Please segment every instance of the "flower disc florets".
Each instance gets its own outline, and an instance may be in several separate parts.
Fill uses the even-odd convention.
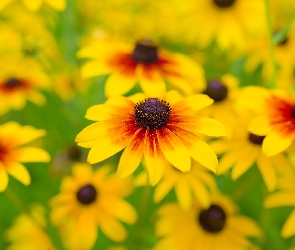
[[[136,45],[132,54],[132,59],[137,62],[142,63],[148,64],[150,63],[154,63],[158,61],[158,49],[156,45],[149,39],[142,39],[136,43]]]
[[[10,78],[6,80],[5,85],[6,88],[11,89],[16,88],[22,85],[22,81],[20,79],[14,78]]]
[[[83,186],[77,191],[76,195],[77,199],[80,203],[84,205],[88,205],[94,202],[97,198],[97,191],[93,185],[89,184],[86,184],[88,185]]]
[[[217,7],[222,8],[228,8],[232,6],[235,2],[237,0],[213,0],[214,3]]]
[[[156,98],[149,98],[144,101],[136,104],[135,103],[134,110],[134,116],[136,123],[138,123],[141,127],[153,129],[155,130],[167,125],[170,119],[171,109],[169,105],[166,101],[160,100]]]
[[[205,91],[203,93],[207,95],[215,101],[213,102],[220,102],[226,99],[228,94],[228,87],[225,85],[219,80],[209,80],[207,83],[207,87]]]
[[[266,136],[261,136],[250,133],[249,132],[248,140],[252,143],[256,145],[262,145],[263,141],[265,137]]]
[[[217,233],[221,231],[224,227],[226,223],[226,214],[224,210],[219,206],[213,204],[207,209],[201,211],[197,216],[198,222],[204,230],[210,233]]]

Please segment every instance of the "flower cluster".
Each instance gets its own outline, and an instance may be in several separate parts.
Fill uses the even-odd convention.
[[[294,249],[295,229],[295,155],[294,151],[295,131],[295,23],[295,0],[172,0],[154,1],[28,0],[2,0],[0,4],[0,161],[1,231],[6,241],[0,241],[0,249],[19,250],[25,249],[36,250],[144,249],[199,250]],[[291,210],[281,210],[286,205]]]

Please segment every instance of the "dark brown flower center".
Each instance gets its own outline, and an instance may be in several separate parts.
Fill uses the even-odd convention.
[[[139,63],[149,64],[156,63],[158,60],[158,49],[156,45],[149,39],[143,39],[139,41],[138,41],[131,56],[133,60]]]
[[[207,86],[206,90],[203,93],[207,95],[214,100],[215,104],[217,102],[221,102],[227,98],[228,94],[228,89],[226,85],[225,85],[219,80],[213,79],[215,80],[211,80],[207,81]]]
[[[5,88],[12,89],[19,87],[23,85],[23,81],[17,78],[10,78],[6,80],[5,84]]]
[[[139,124],[141,127],[153,129],[158,129],[168,124],[168,123],[170,119],[171,109],[169,105],[166,101],[160,100],[157,98],[149,98],[145,100],[145,101],[137,103],[134,107],[134,114],[135,122]]]
[[[285,38],[277,44],[280,46],[283,46],[287,44],[289,39],[288,38],[287,36],[286,38]]]
[[[252,143],[256,145],[262,145],[263,141],[265,137],[266,136],[261,136],[250,133],[249,132],[248,139],[251,143]]]
[[[73,161],[81,161],[82,156],[82,152],[80,148],[81,147],[75,146],[77,145],[73,145],[69,147],[68,146],[67,153],[68,159],[72,160]]]
[[[89,184],[86,185],[81,187],[76,194],[77,200],[83,205],[89,205],[94,202],[97,198],[98,194],[97,191],[93,185]]]
[[[221,231],[224,227],[226,223],[226,217],[227,217],[225,212],[219,205],[215,205],[213,204],[207,209],[205,209],[200,212],[197,216],[197,218],[198,222],[205,231],[209,233],[217,233]]]
[[[228,8],[232,6],[235,2],[237,0],[213,0],[213,2],[217,7],[222,8]]]
[[[291,117],[294,118],[295,118],[295,106],[292,106],[291,113]]]

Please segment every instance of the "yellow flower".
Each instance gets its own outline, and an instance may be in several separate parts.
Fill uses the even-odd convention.
[[[229,75],[224,75],[219,79],[212,79],[207,81],[207,87],[203,93],[207,95],[214,100],[214,103],[210,106],[203,109],[200,114],[207,117],[211,117],[223,123],[227,129],[228,136],[230,136],[234,128],[236,119],[236,113],[237,109],[235,105],[238,96],[241,90],[238,87],[238,79],[228,74]]]
[[[161,201],[172,189],[174,189],[178,202],[182,209],[187,210],[191,209],[194,200],[198,200],[199,204],[203,207],[209,207],[210,203],[210,190],[216,189],[215,180],[212,175],[208,173],[203,166],[194,161],[191,170],[188,172],[184,173],[173,167],[169,164],[165,165],[162,178],[158,185],[155,187],[154,196],[154,201],[157,203]],[[136,179],[136,183],[138,186],[145,185],[148,179],[146,173],[142,172]]]
[[[203,90],[205,85],[203,71],[201,67],[186,56],[180,54],[167,52],[161,49],[149,39],[142,39],[137,42],[134,48],[121,44],[108,41],[97,42],[83,49],[79,52],[79,56],[92,59],[82,67],[82,76],[87,78],[99,75],[106,75],[111,74],[107,79],[105,89],[106,96],[115,96],[122,95],[130,91],[138,81],[143,92],[149,96],[158,96],[165,93],[166,89],[165,79],[175,88],[179,89],[186,94],[192,94],[194,90],[198,91]]]
[[[265,139],[265,137],[248,132],[247,127],[249,124],[249,119],[244,117],[238,117],[236,118],[243,118],[235,122],[235,129],[232,137],[227,140],[217,140],[209,144],[217,154],[223,154],[219,162],[217,169],[217,174],[225,174],[232,166],[232,178],[235,180],[245,173],[246,171],[256,163],[264,181],[269,191],[273,191],[277,185],[277,179],[278,175],[289,175],[293,173],[292,168],[289,163],[284,154],[281,153],[271,157],[266,156],[262,151],[262,145]]]
[[[4,114],[11,109],[19,110],[23,108],[28,100],[36,104],[41,105],[45,103],[45,97],[38,91],[43,89],[47,89],[49,84],[48,78],[43,72],[39,65],[31,59],[27,58],[22,60],[12,61],[5,62],[5,60],[1,60],[2,68],[0,74],[0,115]]]
[[[27,170],[22,163],[31,162],[47,162],[51,159],[48,153],[42,149],[30,146],[22,146],[32,141],[45,135],[47,133],[43,130],[38,130],[31,126],[21,126],[15,122],[8,122],[0,125],[0,191],[4,191],[8,184],[8,173],[21,182],[25,185],[29,185],[31,181],[30,176]]]
[[[28,9],[31,11],[36,11],[41,8],[42,5],[45,4],[59,11],[63,11],[66,7],[66,0],[22,0],[22,2],[26,7]],[[1,0],[0,6],[0,10],[4,8],[8,5],[17,0]]]
[[[220,48],[224,50],[234,47],[240,48],[245,46],[247,41],[248,37],[256,36],[264,30],[265,17],[264,4],[263,0],[203,0],[196,1],[191,1],[187,2],[187,9],[179,23],[188,27],[187,32],[201,47],[206,47],[215,41]],[[251,18],[249,17],[249,13],[251,13]]]
[[[100,162],[108,158],[126,147],[120,159],[117,172],[119,176],[124,177],[133,173],[140,163],[144,154],[145,162],[149,176],[149,183],[153,185],[157,184],[161,178],[164,166],[164,160],[166,159],[175,167],[183,172],[188,172],[191,167],[191,157],[214,172],[217,165],[217,157],[211,148],[198,135],[199,133],[211,136],[225,136],[225,130],[224,126],[214,119],[194,116],[194,112],[212,104],[213,100],[205,95],[193,95],[184,99],[175,91],[170,91],[162,99],[154,98],[147,98],[142,94],[138,94],[129,98],[123,97],[115,97],[111,98],[104,104],[95,105],[87,110],[86,118],[97,122],[87,127],[77,135],[76,140],[79,146],[91,148],[88,157],[88,162],[93,163]]]
[[[257,116],[251,123],[248,129],[253,134],[265,137],[262,144],[262,151],[268,156],[273,156],[287,149],[291,144],[295,138],[295,100],[294,95],[288,94],[281,90],[276,90],[272,91],[261,87],[249,86],[245,88],[240,100],[238,101],[245,106],[257,112]]]
[[[98,228],[107,236],[115,241],[121,241],[125,240],[127,236],[127,232],[120,221],[133,225],[137,218],[136,210],[127,202],[123,198],[132,193],[132,184],[131,179],[119,179],[113,174],[109,173],[111,168],[107,166],[103,166],[93,172],[91,165],[83,163],[73,165],[72,171],[73,176],[65,177],[61,185],[61,193],[52,199],[51,204],[52,208],[51,217],[53,224],[60,229],[63,240],[68,248],[80,250],[91,249],[97,238],[97,232]]]
[[[178,205],[173,203],[167,204],[160,208],[159,213],[159,219],[156,225],[156,235],[161,238],[153,250],[161,250],[165,249],[176,250],[210,250],[222,250],[226,249],[235,250],[253,249],[254,245],[247,239],[248,236],[261,237],[261,232],[256,222],[252,220],[252,219],[242,215],[237,215],[237,209],[234,203],[227,197],[215,194],[212,197],[212,201],[210,207],[205,209],[198,205],[196,205],[188,211],[184,211]]]
[[[51,240],[45,232],[46,226],[46,220],[44,214],[44,208],[39,205],[34,205],[30,211],[30,215],[24,214],[20,215],[15,221],[12,227],[7,230],[5,236],[6,239],[12,243],[7,249],[8,250],[54,250],[56,249],[52,244]]]
[[[294,173],[293,175],[289,175],[289,177],[281,178],[278,183],[278,191],[274,193],[269,195],[266,199],[264,205],[268,208],[285,206],[289,206],[294,207],[295,205],[295,201],[294,197],[295,193],[295,185],[294,187],[295,180]],[[284,224],[281,233],[282,237],[287,238],[295,235],[295,209],[293,209],[293,210]]]

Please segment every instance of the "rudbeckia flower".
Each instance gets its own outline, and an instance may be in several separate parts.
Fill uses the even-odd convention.
[[[39,90],[47,89],[49,85],[48,77],[44,73],[36,62],[30,59],[24,59],[22,60],[12,61],[8,63],[4,63],[2,60],[2,69],[0,73],[0,115],[1,115],[7,112],[11,109],[19,110],[23,108],[28,100],[36,104],[41,105],[45,103],[45,97],[41,94]]]
[[[269,90],[261,87],[249,86],[245,88],[239,101],[240,104],[251,109],[257,113],[256,118],[251,123],[248,129],[253,134],[260,136],[265,136],[262,145],[263,152],[268,156],[273,156],[287,149],[291,144],[295,138],[295,100],[294,95],[285,93],[287,92],[276,90]]]
[[[41,8],[42,5],[45,4],[59,11],[63,11],[66,7],[66,0],[22,0],[22,2],[26,7],[28,9],[31,11],[36,11]],[[7,6],[8,5],[13,2],[15,2],[15,0],[2,0],[0,4],[0,10]]]
[[[235,124],[235,129],[232,137],[227,140],[217,140],[209,144],[217,154],[222,154],[217,170],[217,174],[224,174],[232,167],[232,178],[235,180],[241,176],[256,163],[268,190],[273,191],[277,185],[277,179],[280,174],[285,176],[293,174],[292,167],[283,153],[270,157],[266,156],[263,152],[262,145],[265,139],[265,136],[254,134],[247,130],[247,125],[250,123],[249,118],[243,117],[238,117],[240,121],[237,120]]]
[[[29,185],[31,181],[29,173],[22,163],[31,162],[47,162],[51,159],[48,153],[42,149],[36,147],[28,146],[22,146],[32,141],[45,135],[47,133],[43,130],[38,130],[31,126],[21,126],[15,122],[8,122],[0,125],[0,191],[4,191],[8,184],[8,174],[12,175],[15,178],[21,182],[25,185]]]
[[[7,230],[5,234],[5,238],[11,243],[7,249],[8,250],[22,250],[26,249],[35,250],[54,250],[56,249],[53,245],[49,237],[45,232],[46,228],[45,210],[42,206],[38,205],[34,205],[31,210],[29,215],[27,214],[23,214],[17,217],[12,226]]]
[[[216,189],[216,185],[215,180],[211,174],[202,166],[198,163],[194,162],[190,171],[185,173],[180,171],[169,164],[164,167],[163,176],[159,183],[155,188],[154,193],[154,201],[157,203],[161,201],[172,189],[175,191],[176,197],[180,206],[185,210],[189,210],[193,205],[193,201],[197,200],[201,206],[205,208],[210,206],[210,190]],[[146,171],[136,177],[135,182],[137,186],[145,185],[148,181]]]
[[[245,46],[248,37],[257,36],[265,27],[265,21],[264,1],[262,0],[251,1],[245,0],[200,0],[196,1],[189,1],[186,3],[187,9],[184,17],[180,20],[180,24],[184,25],[188,27],[187,32],[190,33],[190,37],[195,38],[196,43],[203,47],[208,47],[214,40],[220,48],[224,50],[234,47],[240,48]],[[251,13],[251,18],[249,18],[249,13]]]
[[[207,95],[214,100],[213,104],[203,109],[200,113],[202,116],[211,117],[223,123],[227,130],[228,135],[230,136],[234,128],[236,119],[236,114],[237,108],[235,105],[238,95],[239,97],[240,90],[238,87],[238,79],[228,74],[229,75],[224,75],[218,79],[208,79],[206,89],[202,92]]]
[[[193,95],[184,99],[175,91],[171,91],[161,98],[147,98],[142,94],[138,94],[129,98],[123,97],[115,97],[111,98],[104,104],[96,105],[88,109],[86,118],[97,122],[87,127],[77,135],[76,140],[79,146],[91,148],[88,157],[88,162],[93,163],[101,162],[125,148],[120,160],[117,172],[119,176],[124,177],[133,173],[140,163],[144,155],[145,163],[149,176],[149,184],[156,185],[162,176],[165,158],[176,168],[183,172],[188,172],[191,168],[191,157],[214,172],[217,165],[217,157],[211,148],[199,137],[199,133],[211,136],[223,136],[226,134],[225,129],[221,123],[213,119],[195,116],[194,112],[212,104],[213,100],[204,94]]]
[[[156,224],[156,235],[161,238],[153,250],[161,250],[165,249],[176,250],[210,250],[225,250],[223,249],[239,250],[254,249],[254,245],[246,237],[260,237],[262,233],[256,222],[250,218],[237,214],[237,208],[233,202],[228,198],[222,195],[212,194],[211,205],[207,208],[203,208],[197,204],[188,211],[183,211],[179,205],[172,203],[164,205],[158,210],[159,218]]]
[[[281,233],[282,237],[287,238],[288,238],[295,235],[295,198],[294,200],[295,192],[295,185],[294,187],[295,180],[294,173],[293,175],[289,175],[289,177],[281,178],[278,183],[278,188],[277,192],[274,193],[269,195],[266,199],[264,204],[267,208],[280,207],[289,206],[294,208],[288,218],[285,222],[281,231]]]
[[[111,74],[107,79],[105,87],[105,92],[107,97],[122,95],[130,91],[135,85],[138,82],[143,92],[149,96],[158,96],[165,93],[167,88],[165,81],[171,84],[174,88],[178,89],[187,95],[197,91],[203,90],[205,85],[203,69],[189,58],[183,55],[176,53],[170,53],[158,48],[158,46],[149,39],[142,39],[137,42],[133,49],[123,44],[108,42],[98,42],[82,49],[78,55],[81,57],[91,58],[91,61],[82,66],[82,74],[85,78],[101,75],[107,75]]]
[[[118,179],[114,174],[110,174],[111,167],[103,166],[94,171],[90,165],[83,163],[73,165],[72,171],[73,175],[64,178],[61,185],[61,193],[51,200],[52,211],[51,212],[51,220],[60,230],[61,234],[66,246],[70,249],[91,249],[96,241],[98,228],[108,237],[115,241],[121,241],[125,240],[127,236],[127,232],[120,221],[130,224],[136,223],[137,215],[135,209],[127,202],[123,198],[132,193],[132,183],[130,178]]]

